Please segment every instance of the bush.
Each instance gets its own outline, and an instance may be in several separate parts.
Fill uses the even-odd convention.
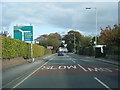
[[[80,47],[78,51],[79,54],[82,55],[94,56],[94,50],[92,46],[88,46],[90,47]]]
[[[0,34],[0,61],[2,58],[2,36]]]
[[[120,46],[107,46],[106,51],[106,58],[108,59],[120,61]]]
[[[31,45],[30,44],[23,41],[22,41],[15,39],[10,38],[2,36],[2,58],[4,59],[8,59],[18,57],[31,58]],[[51,53],[51,51],[42,46],[37,45],[33,44],[32,47],[33,45],[33,57],[39,57],[44,55],[48,53]]]
[[[39,57],[45,55],[44,50],[46,49],[42,46],[39,46],[34,44],[32,45],[33,49],[33,57],[36,58],[34,57]]]

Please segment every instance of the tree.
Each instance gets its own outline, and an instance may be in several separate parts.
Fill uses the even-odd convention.
[[[60,34],[56,33],[50,33],[48,36],[49,39],[54,39],[55,38],[59,40],[61,40],[61,38]]]
[[[118,45],[120,41],[120,27],[116,24],[115,24],[113,29],[112,30],[110,26],[106,27],[106,28],[104,31],[101,27],[101,29],[100,38],[99,36],[100,42],[101,44],[112,45]]]
[[[59,47],[61,44],[60,39],[61,41],[61,37],[60,34],[56,33],[50,33],[50,34],[46,36],[47,35],[41,35],[40,37],[43,36],[47,37],[45,38],[47,39],[39,40],[39,45],[45,46],[45,47],[49,46],[53,46],[55,51],[57,51]],[[39,38],[39,37],[38,37],[38,38]]]
[[[38,41],[44,40],[49,36],[46,34],[42,34],[44,35],[41,35],[34,40]]]
[[[10,33],[7,31],[2,31],[1,33],[0,31],[0,35],[7,37],[11,37]]]
[[[78,32],[73,30],[69,31],[67,35],[64,36],[65,43],[67,44],[67,48],[69,52],[74,52],[74,48],[77,50],[80,46],[80,40],[82,39],[80,39],[82,35]]]
[[[93,37],[87,36],[83,36],[82,34],[81,39],[81,46],[84,47],[88,46],[93,45],[94,41],[95,41],[95,37],[91,38]],[[91,41],[91,42],[90,43],[90,41]]]

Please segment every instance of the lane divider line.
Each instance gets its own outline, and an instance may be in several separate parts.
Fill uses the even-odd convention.
[[[77,65],[86,72],[88,71],[84,68],[84,67],[79,64]]]
[[[106,88],[109,90],[113,90],[109,87],[96,77],[93,78],[96,80]]]
[[[21,84],[33,74],[45,65],[54,58],[51,58],[51,59],[38,68],[30,74],[24,79],[14,86],[13,89],[20,85]]]
[[[73,60],[71,60],[75,63],[77,63]]]

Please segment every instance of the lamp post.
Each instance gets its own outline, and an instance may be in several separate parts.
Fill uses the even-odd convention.
[[[98,14],[97,9],[95,6],[96,16],[96,35],[97,33],[97,29],[98,25],[97,20],[97,12]],[[97,35],[95,38],[95,45],[97,45]],[[87,9],[91,9],[91,7],[87,7],[89,8],[85,8]]]

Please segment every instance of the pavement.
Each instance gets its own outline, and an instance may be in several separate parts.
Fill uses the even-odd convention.
[[[95,59],[106,63],[109,63],[115,65],[120,66],[120,62],[116,61],[114,61],[103,59]]]
[[[3,89],[4,87],[8,87],[12,85],[10,84],[13,84],[15,82],[20,82],[18,80],[20,79],[21,81],[22,78],[27,76],[28,75],[41,65],[48,61],[48,59],[49,59],[53,56],[55,55],[53,54],[51,55],[47,55],[37,58],[36,58],[34,62],[17,64],[12,66],[8,68],[3,68],[2,71],[2,82],[3,80],[2,85]]]
[[[95,60],[100,61],[106,63],[112,64],[115,65],[120,66],[120,61],[115,61],[103,58],[98,58],[86,56],[89,58],[93,58]]]
[[[2,72],[4,72],[12,68],[18,67],[24,65],[26,65],[30,63],[31,63],[35,62],[33,61],[31,59],[29,60],[24,60],[24,62],[11,65],[6,67],[2,67]],[[35,58],[34,59],[35,61],[42,60],[47,61],[47,57],[48,59],[51,55],[52,54],[48,54],[46,55],[41,57]]]

